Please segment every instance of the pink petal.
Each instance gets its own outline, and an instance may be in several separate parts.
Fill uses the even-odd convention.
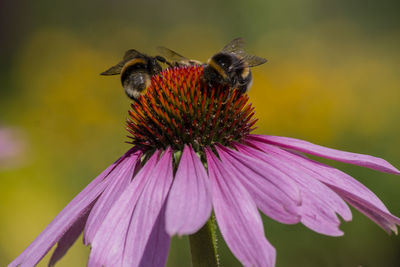
[[[162,209],[163,205],[165,205],[167,196],[173,179],[172,162],[172,153],[170,149],[167,149],[152,173],[148,178],[148,181],[138,201],[132,216],[132,219],[127,234],[122,265],[127,266],[139,266],[149,240],[152,230],[155,226],[156,221]],[[158,253],[158,251],[151,251],[148,253],[153,254]]]
[[[332,167],[326,165],[303,157],[264,143],[251,141],[248,143],[250,143],[265,151],[273,151],[286,159],[307,169],[315,174],[315,177],[328,186],[353,206],[370,218],[385,230],[390,232],[391,230],[395,232],[397,231],[396,223],[398,224],[397,217],[393,216],[377,196],[366,187],[350,176]],[[382,215],[386,213],[386,217]]]
[[[301,190],[303,200],[300,211],[302,216],[301,221],[304,225],[317,232],[328,235],[336,236],[344,234],[339,229],[340,222],[336,215],[336,213],[340,214],[346,221],[351,220],[351,211],[344,201],[333,191],[328,187],[316,179],[316,175],[306,169],[291,161],[279,156],[279,154],[273,154],[274,150],[263,150],[271,153],[267,154],[244,145],[236,144],[237,148],[242,152],[264,160],[264,162],[272,165],[288,175],[292,179],[297,182]]]
[[[265,135],[249,135],[249,138],[259,141],[302,152],[318,156],[351,164],[353,164],[365,167],[384,172],[396,174],[400,174],[400,171],[383,159],[367,155],[348,152],[342,151],[321,146],[310,143],[306,141],[301,140],[287,137],[271,136]]]
[[[112,207],[93,238],[91,246],[92,247],[89,259],[88,266],[120,266],[121,264],[124,251],[127,231],[132,218],[132,214],[134,210],[138,200],[142,193],[146,184],[156,165],[159,154],[157,151],[145,164]]]
[[[185,146],[168,199],[166,211],[166,228],[169,235],[171,236],[177,233],[179,235],[192,234],[198,231],[206,222],[210,216],[212,207],[209,185],[209,180],[206,172],[200,160],[193,149],[189,146]]]
[[[92,208],[93,207],[89,207],[84,215],[81,216],[61,238],[58,242],[57,246],[52,255],[49,262],[48,266],[54,266],[58,260],[60,260],[66,253],[69,249],[75,242],[82,232],[85,226],[89,213]]]
[[[40,260],[48,251],[72,226],[87,210],[104,190],[109,183],[107,177],[112,170],[127,156],[134,150],[130,150],[122,157],[104,171],[96,178],[82,191],[70,202],[27,248],[14,261],[9,264],[9,267],[18,266],[35,266]]]
[[[283,223],[297,223],[301,220],[297,209],[301,202],[300,193],[298,186],[291,179],[286,177],[284,173],[269,166],[259,160],[241,153],[225,148],[222,146],[217,146],[218,153],[225,167],[230,169],[235,175],[235,178],[239,180],[250,194],[258,207],[261,211],[273,219]]]
[[[167,259],[169,250],[170,242],[170,237],[167,233],[165,229],[166,229],[165,222],[165,207],[163,207],[156,221],[151,233],[140,263],[139,266],[146,267],[154,267],[165,266]]]
[[[397,225],[400,225],[400,218],[394,216],[388,212],[382,210],[360,198],[355,195],[344,192],[338,188],[333,188],[339,194],[349,203],[358,210],[368,217],[377,224],[389,234],[393,232],[397,235]]]
[[[85,245],[89,244],[92,240],[98,229],[104,220],[104,219],[114,203],[118,199],[129,183],[130,183],[135,172],[139,167],[140,162],[140,158],[142,154],[139,150],[136,152],[131,154],[122,161],[114,170],[109,176],[110,183],[102,194],[96,202],[90,214],[85,228],[84,241]]]
[[[246,266],[275,266],[275,250],[265,238],[262,221],[255,204],[250,195],[242,185],[236,179],[236,174],[227,169],[223,165],[209,149],[206,152],[209,174],[211,185],[214,209],[219,228],[228,246],[236,257]]]

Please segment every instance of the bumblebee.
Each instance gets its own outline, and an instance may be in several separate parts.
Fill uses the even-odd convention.
[[[203,76],[205,80],[210,86],[221,85],[228,86],[237,89],[240,94],[246,93],[252,85],[252,76],[250,68],[263,64],[268,61],[263,58],[247,54],[244,50],[244,42],[243,38],[236,38],[226,45],[221,51],[209,58],[204,68],[204,74]]]
[[[133,100],[135,100],[140,97],[140,95],[145,93],[147,88],[150,86],[152,76],[161,72],[162,68],[159,62],[165,63],[171,65],[163,57],[159,56],[152,57],[141,53],[133,49],[129,49],[125,54],[122,61],[116,65],[101,73],[100,75],[115,75],[120,74],[121,82],[127,96]]]
[[[157,47],[157,49],[160,53],[163,56],[168,60],[167,65],[179,67],[184,66],[203,65],[203,62],[196,60],[187,58],[168,48],[159,46],[161,47]]]

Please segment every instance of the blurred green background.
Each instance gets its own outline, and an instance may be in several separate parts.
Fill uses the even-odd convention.
[[[268,63],[254,69],[254,84],[249,94],[259,119],[257,133],[289,136],[308,140],[326,146],[383,157],[400,168],[400,48],[400,1],[291,0],[277,1],[211,1],[156,0],[142,1],[77,1],[23,0],[0,2],[0,127],[13,129],[13,138],[22,145],[10,163],[0,165],[0,266],[4,266],[19,254],[32,241],[63,207],[97,175],[129,148],[124,128],[129,102],[117,77],[103,77],[98,74],[118,62],[126,49],[133,48],[153,55],[157,45],[166,46],[192,58],[205,60],[232,39],[239,36],[246,38],[248,51],[269,59]],[[400,237],[389,235],[355,210],[353,221],[342,225],[345,235],[338,238],[319,235],[300,225],[291,226],[279,224],[265,217],[265,233],[277,250],[277,266],[400,266]],[[399,177],[343,164],[328,162],[352,175],[371,188],[387,205],[394,214],[400,215]],[[190,266],[190,257],[186,238],[173,238],[168,266]],[[89,252],[80,239],[57,266],[85,266]],[[240,266],[221,239],[220,245],[222,266]],[[47,266],[48,255],[38,266]]]

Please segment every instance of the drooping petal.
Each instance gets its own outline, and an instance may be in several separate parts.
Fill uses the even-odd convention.
[[[313,144],[309,142],[297,139],[286,137],[275,136],[261,135],[249,135],[249,138],[252,139],[290,149],[326,158],[369,168],[379,171],[384,172],[396,174],[400,174],[400,171],[390,164],[386,160],[368,155],[348,152],[342,151],[321,146]]]
[[[309,171],[313,172],[316,178],[325,184],[347,201],[350,204],[370,218],[385,230],[389,232],[392,231],[396,233],[397,229],[396,224],[399,224],[399,219],[391,214],[379,198],[370,190],[355,179],[339,170],[332,167],[292,153],[271,145],[255,141],[249,141],[249,143],[262,150],[275,154],[274,156],[283,158],[301,166]]]
[[[142,154],[139,150],[136,152],[131,154],[122,161],[114,170],[109,176],[110,183],[105,190],[101,195],[94,206],[89,216],[87,223],[85,227],[84,237],[84,241],[85,245],[89,244],[92,241],[95,234],[109,211],[114,203],[120,196],[130,182],[135,172],[139,167],[140,162],[140,158]]]
[[[165,203],[173,179],[172,158],[172,151],[168,148],[148,178],[148,181],[136,205],[127,233],[122,265],[134,267],[139,266],[150,237],[152,230],[155,226],[156,221]],[[151,254],[158,253],[157,251],[150,251]]]
[[[71,227],[61,238],[57,243],[57,246],[52,255],[49,262],[48,266],[54,266],[58,260],[60,260],[66,253],[69,249],[75,242],[82,232],[86,223],[89,213],[89,212],[92,208],[93,207],[89,207],[85,213],[76,221],[74,223]]]
[[[217,150],[223,163],[226,168],[230,168],[233,173],[235,173],[235,178],[239,180],[250,194],[260,210],[268,216],[280,222],[291,224],[300,222],[300,218],[298,209],[301,203],[300,191],[296,183],[295,183],[283,173],[275,168],[272,168],[259,160],[241,153],[225,148],[222,146],[217,146]]]
[[[200,160],[194,151],[190,146],[185,146],[168,199],[166,211],[166,228],[169,235],[171,236],[175,234],[181,235],[188,234],[192,234],[198,231],[205,223],[211,215],[212,206],[211,199],[208,176]]]
[[[302,204],[300,208],[301,216],[301,222],[306,226],[315,231],[323,234],[335,236],[341,235],[344,233],[339,230],[340,220],[337,218],[336,213],[342,216],[347,221],[351,220],[352,216],[349,208],[343,200],[337,194],[324,184],[318,181],[313,173],[304,168],[283,158],[279,158],[274,155],[268,154],[245,145],[237,144],[236,147],[242,152],[251,155],[264,161],[265,163],[270,164],[288,175],[292,179],[298,183],[302,193]]]
[[[400,218],[394,216],[388,212],[382,211],[384,210],[379,209],[372,205],[368,205],[364,200],[358,199],[356,195],[346,196],[345,191],[342,196],[345,200],[362,213],[372,220],[389,234],[393,232],[397,235],[397,225],[400,225]],[[340,189],[336,189],[339,191],[340,193]]]
[[[112,207],[96,233],[92,241],[91,246],[92,247],[89,259],[88,266],[120,266],[122,261],[126,240],[127,231],[132,218],[132,214],[134,210],[138,200],[141,195],[148,180],[156,165],[159,154],[157,151],[145,164]]]
[[[154,267],[165,266],[167,260],[170,244],[170,236],[166,233],[165,216],[165,207],[163,207],[155,223],[151,233],[140,263],[139,266],[144,267]]]
[[[236,174],[227,169],[223,165],[210,150],[206,150],[207,161],[212,192],[213,204],[215,213],[219,228],[227,244],[232,252],[241,262],[245,266],[269,266],[271,267],[275,265],[275,250],[265,238],[262,221],[255,204],[250,195],[242,185],[241,183],[236,180]]]
[[[113,170],[126,156],[133,152],[132,148],[122,157],[110,166],[97,177],[82,191],[70,202],[25,250],[12,262],[8,265],[9,267],[20,266],[27,266],[27,267],[36,265],[40,260],[49,250],[72,226],[87,210],[104,190],[110,181],[106,178]]]

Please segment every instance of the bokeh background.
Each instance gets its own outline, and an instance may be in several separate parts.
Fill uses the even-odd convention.
[[[154,0],[144,1],[103,0],[91,1],[20,0],[0,2],[0,126],[9,146],[7,156],[0,159],[0,266],[5,266],[27,246],[69,201],[97,175],[129,148],[124,125],[130,101],[124,94],[117,77],[103,77],[98,74],[118,62],[126,49],[134,48],[154,55],[157,45],[166,46],[192,58],[205,60],[232,39],[241,35],[246,39],[249,52],[268,58],[268,63],[254,69],[254,84],[249,94],[259,119],[257,133],[296,137],[334,148],[381,156],[400,168],[400,16],[399,0],[387,1],[320,0],[246,1],[237,0],[169,1]],[[288,226],[264,218],[266,235],[277,250],[277,266],[400,266],[400,237],[389,235],[355,210],[353,221],[342,225],[345,235],[338,238],[319,235],[300,225]],[[352,175],[375,191],[394,214],[400,215],[400,177],[338,163],[328,162]],[[190,266],[190,255],[186,238],[173,238],[168,266]],[[57,266],[85,266],[89,252],[80,239]],[[240,266],[221,239],[220,246],[222,266]],[[38,266],[47,266],[48,255]]]

